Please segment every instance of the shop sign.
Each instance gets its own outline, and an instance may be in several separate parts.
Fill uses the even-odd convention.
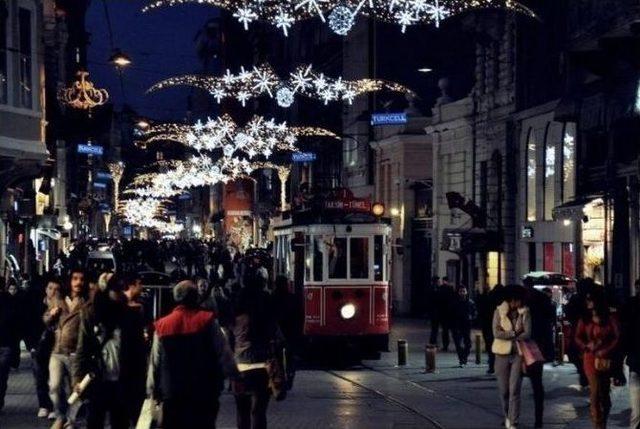
[[[524,226],[522,229],[521,238],[524,238],[529,239],[534,238],[534,228],[530,226]]]
[[[292,153],[292,162],[310,162],[314,161],[318,158],[317,157],[316,153],[310,152],[299,152],[295,153]]]
[[[103,154],[103,147],[98,145],[80,144],[78,144],[77,148],[77,152],[80,154],[94,155],[98,156],[102,156]]]
[[[402,112],[403,113],[375,113],[371,115],[371,126],[390,125],[401,125],[407,123],[407,117],[406,113]]]

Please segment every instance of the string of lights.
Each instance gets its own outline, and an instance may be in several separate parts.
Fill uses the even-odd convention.
[[[213,119],[209,118],[205,121],[198,120],[195,124],[191,125],[175,123],[165,123],[153,125],[144,130],[140,144],[145,146],[151,143],[163,141],[173,141],[177,142],[201,152],[222,149],[224,156],[229,159],[238,152],[243,152],[250,160],[258,156],[263,156],[268,159],[275,150],[282,151],[296,151],[296,144],[299,137],[306,137],[313,136],[339,138],[333,133],[323,128],[309,127],[290,127],[284,122],[278,123],[273,119],[266,119],[261,116],[255,116],[241,128],[230,116],[226,114]]]
[[[535,13],[515,0],[286,0],[152,0],[142,11],[148,11],[159,8],[191,3],[206,4],[231,11],[233,16],[247,30],[251,23],[259,20],[268,22],[278,28],[286,37],[293,24],[311,17],[317,17],[327,23],[336,34],[346,35],[351,29],[360,15],[395,24],[401,27],[403,33],[409,25],[432,24],[438,27],[446,19],[471,10],[486,9],[504,9],[534,17]]]
[[[155,84],[147,92],[152,92],[171,87],[184,85],[202,89],[210,93],[218,104],[227,99],[235,99],[245,106],[248,100],[262,96],[267,96],[275,100],[279,106],[285,108],[289,107],[294,103],[296,95],[322,100],[326,106],[331,101],[347,101],[350,105],[357,96],[373,92],[385,91],[415,95],[410,89],[397,83],[378,79],[345,80],[341,77],[333,78],[327,76],[314,70],[311,64],[297,67],[287,78],[280,78],[269,64],[262,64],[250,70],[241,67],[240,72],[233,75],[228,69],[223,76],[216,77],[199,75],[186,75],[169,78]]]
[[[168,222],[161,219],[165,212],[163,201],[159,199],[147,198],[138,198],[125,200],[121,204],[120,212],[126,222],[140,227],[153,228],[163,233],[172,234],[176,234],[180,232],[184,229],[184,225],[170,221]]]

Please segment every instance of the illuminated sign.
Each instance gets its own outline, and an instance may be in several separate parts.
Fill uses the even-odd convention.
[[[102,156],[103,154],[103,147],[101,146],[85,144],[78,144],[77,148],[77,152],[81,154],[84,154]]]
[[[406,113],[376,113],[371,115],[371,125],[375,126],[384,125],[399,125],[407,123],[407,117]]]
[[[298,153],[292,153],[292,161],[295,162],[311,162],[316,160],[317,158],[316,154],[312,152],[300,152]]]
[[[96,173],[96,179],[103,180],[110,180],[112,179],[112,175],[111,174],[107,172],[100,171]]]
[[[522,229],[522,232],[521,237],[524,238],[534,238],[534,231],[533,227],[528,226],[524,226]]]
[[[94,188],[104,189],[108,186],[104,183],[98,182],[94,182],[93,185]]]

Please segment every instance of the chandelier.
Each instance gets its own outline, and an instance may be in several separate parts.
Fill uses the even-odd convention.
[[[286,78],[280,78],[269,64],[263,64],[250,70],[241,67],[240,72],[233,75],[228,69],[224,75],[218,77],[194,75],[187,75],[174,77],[158,82],[147,91],[151,92],[170,87],[182,85],[195,87],[208,91],[219,104],[224,99],[235,99],[244,106],[251,99],[261,96],[267,96],[275,100],[280,107],[286,108],[292,106],[296,95],[323,101],[325,105],[333,101],[347,101],[350,105],[357,96],[371,92],[386,91],[407,94],[414,94],[411,90],[404,86],[397,83],[378,79],[345,80],[341,77],[333,78],[327,76],[314,70],[312,65],[303,65],[298,67]]]
[[[77,74],[78,79],[68,88],[61,89],[58,95],[58,99],[65,104],[76,109],[89,110],[97,106],[105,105],[109,98],[108,92],[104,89],[99,89],[95,88],[93,83],[87,79],[89,73],[85,71],[78,71]]]
[[[432,24],[438,27],[442,21],[448,18],[471,10],[488,9],[499,9],[515,11],[532,17],[536,15],[531,10],[514,0],[151,0],[143,11],[164,7],[190,3],[207,4],[231,11],[233,16],[246,30],[252,22],[260,20],[268,22],[283,32],[286,37],[292,25],[307,18],[316,17],[327,23],[335,33],[344,36],[351,30],[358,16],[365,16],[400,26],[403,33],[408,26],[420,24]]]

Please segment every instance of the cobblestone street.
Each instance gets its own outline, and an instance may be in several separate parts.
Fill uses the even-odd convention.
[[[463,369],[457,367],[457,361],[453,352],[438,354],[438,368],[436,374],[424,374],[424,360],[423,349],[427,333],[423,323],[418,321],[400,321],[395,325],[392,346],[393,351],[382,355],[380,360],[369,360],[347,369],[306,369],[298,371],[293,389],[286,401],[271,404],[269,410],[269,425],[274,428],[377,428],[384,429],[435,428],[458,429],[471,428],[488,429],[501,427],[501,417],[495,379],[485,374],[487,365],[470,365]],[[554,367],[550,365],[545,370],[545,384],[547,395],[544,426],[552,429],[589,428],[587,395],[577,391],[575,369],[570,365]],[[0,418],[0,427],[12,429],[47,428],[48,424],[35,418],[37,407],[31,376],[26,358],[21,370],[12,374],[4,413]],[[613,388],[613,407],[610,428],[622,428],[628,425],[627,388]],[[221,412],[217,423],[219,428],[234,428],[235,407],[232,395],[225,393],[221,399]],[[522,428],[531,428],[533,423],[533,401],[529,383],[525,381],[523,389]],[[408,339],[410,347],[408,363],[403,369],[396,366],[395,341],[399,338]]]

